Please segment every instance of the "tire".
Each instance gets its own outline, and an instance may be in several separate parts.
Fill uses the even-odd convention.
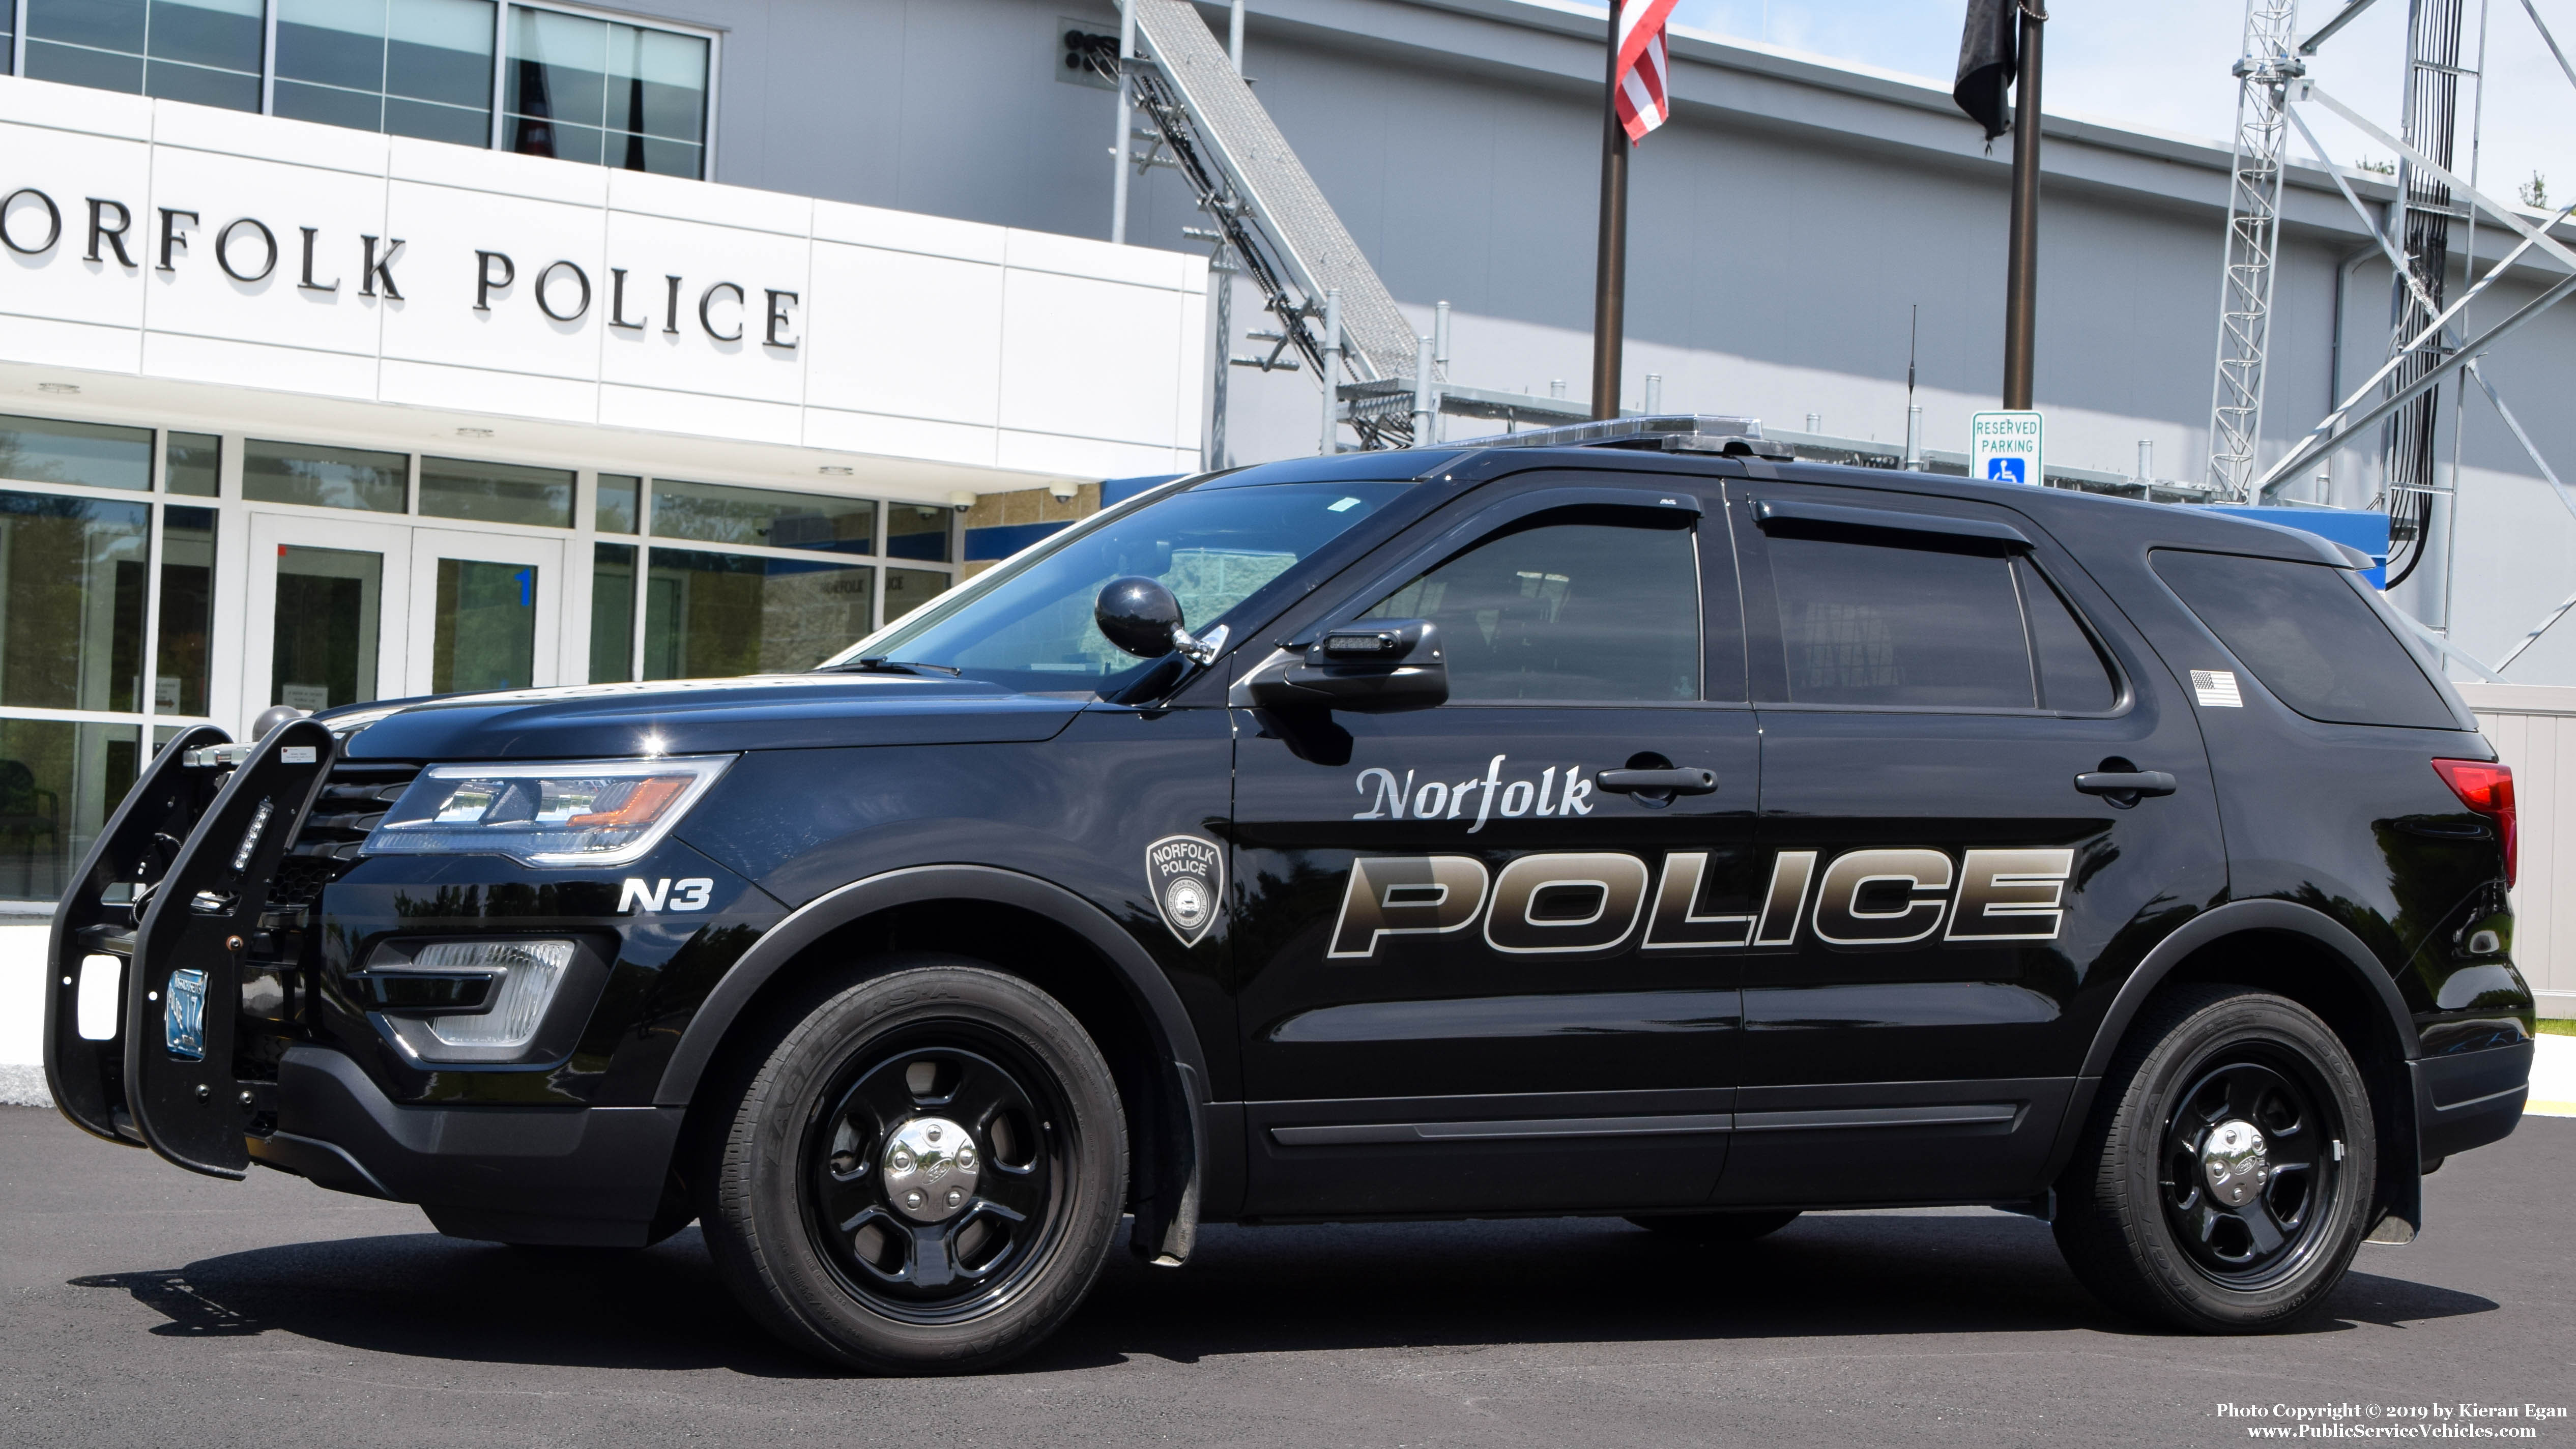
[[[1789,1225],[1801,1215],[1800,1210],[1743,1210],[1630,1217],[1628,1222],[1654,1233],[1678,1240],[1712,1246],[1747,1243],[1763,1238]]]
[[[904,957],[859,970],[740,1060],[706,1141],[699,1207],[704,1235],[723,1278],[751,1314],[788,1344],[855,1369],[884,1374],[960,1373],[990,1368],[1032,1348],[1074,1312],[1097,1278],[1122,1214],[1128,1154],[1121,1101],[1107,1063],[1069,1011],[1030,983],[980,964],[945,958]]]
[[[2289,999],[2240,987],[2189,986],[2151,1000],[2106,1075],[2070,1166],[2059,1183],[2054,1235],[2077,1279],[2109,1305],[2152,1323],[2207,1335],[2287,1330],[2318,1309],[2342,1279],[2366,1231],[2376,1179],[2376,1136],[2368,1092],[2348,1052],[2325,1022]]]

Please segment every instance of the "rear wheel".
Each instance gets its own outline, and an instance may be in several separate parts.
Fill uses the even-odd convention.
[[[1063,1006],[1027,982],[979,965],[943,961],[869,973],[786,1026],[740,1086],[713,1146],[701,1211],[708,1244],[738,1299],[784,1340],[858,1368],[887,1373],[960,1372],[990,1367],[1031,1348],[1075,1309],[1097,1276],[1120,1217],[1126,1173],[1125,1130],[1115,1083],[1097,1048]]]
[[[1800,1216],[1800,1210],[1742,1210],[1629,1217],[1630,1223],[1663,1236],[1706,1245],[1749,1243],[1782,1229]]]
[[[2107,1076],[2073,1163],[2060,1184],[2056,1236],[2070,1267],[2097,1296],[2138,1316],[2199,1333],[2246,1333],[2285,1329],[2319,1307],[2344,1275],[2364,1233],[2375,1180],[2375,1131],[2367,1091],[2348,1052],[2327,1025],[2294,1001],[2242,988],[2198,985],[2151,1004]]]

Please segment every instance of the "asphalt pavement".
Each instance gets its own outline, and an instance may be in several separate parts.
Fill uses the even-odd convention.
[[[972,1380],[882,1381],[842,1376],[776,1347],[728,1300],[694,1228],[649,1252],[574,1263],[437,1237],[416,1209],[333,1194],[269,1171],[238,1184],[200,1178],[82,1135],[48,1111],[0,1108],[0,1445],[204,1446],[882,1444],[918,1449],[1106,1443],[1296,1445],[2057,1445],[2242,1443],[2281,1409],[2350,1409],[2310,1426],[2405,1427],[2440,1408],[2435,1427],[2536,1428],[2534,1443],[2576,1445],[2568,1419],[2530,1420],[2522,1407],[2576,1405],[2576,1121],[2532,1117],[2509,1142],[2460,1157],[2428,1182],[2429,1232],[2407,1248],[2367,1246],[2324,1317],[2304,1333],[2249,1339],[2196,1339],[2143,1331],[2096,1306],[2063,1270],[2044,1224],[1986,1210],[1811,1215],[1750,1249],[1681,1248],[1612,1219],[1209,1229],[1187,1268],[1148,1269],[1119,1251],[1082,1312],[1048,1344],[1003,1372]]]

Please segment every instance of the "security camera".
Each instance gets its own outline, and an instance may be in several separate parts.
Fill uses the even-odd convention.
[[[958,490],[951,493],[950,501],[956,512],[963,514],[971,511],[978,499],[978,494],[967,490]]]

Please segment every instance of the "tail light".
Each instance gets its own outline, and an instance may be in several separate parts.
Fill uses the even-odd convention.
[[[2518,867],[2517,816],[2511,767],[2493,762],[2435,758],[2430,764],[2468,809],[2494,822],[2503,843],[2506,880],[2509,886],[2516,882]]]

